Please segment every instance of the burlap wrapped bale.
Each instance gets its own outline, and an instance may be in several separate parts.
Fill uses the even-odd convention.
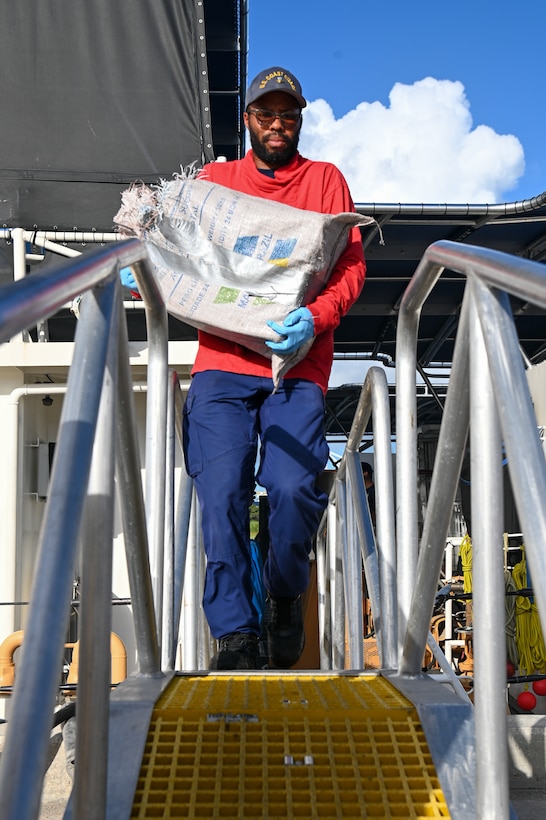
[[[275,355],[265,344],[265,339],[277,341],[280,337],[266,325],[269,320],[281,323],[291,310],[311,302],[322,290],[347,243],[348,232],[353,226],[370,224],[373,219],[355,213],[325,214],[299,209],[269,200],[244,194],[200,178],[178,176],[154,189],[144,185],[135,185],[122,193],[122,205],[114,220],[126,234],[144,239],[168,312],[190,325],[243,345],[272,360],[274,383],[309,351],[312,341],[290,355]]]

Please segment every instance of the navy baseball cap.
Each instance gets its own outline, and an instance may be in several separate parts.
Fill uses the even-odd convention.
[[[247,91],[245,107],[253,103],[261,96],[273,91],[281,91],[290,95],[296,100],[300,108],[304,108],[307,104],[305,98],[303,97],[300,83],[292,73],[283,68],[278,66],[274,66],[260,72],[252,81]]]

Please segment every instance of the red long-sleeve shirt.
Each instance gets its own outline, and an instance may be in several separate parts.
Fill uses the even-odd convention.
[[[346,181],[339,170],[333,164],[308,160],[298,153],[287,165],[275,170],[274,178],[260,172],[257,168],[250,150],[243,159],[224,163],[212,163],[205,166],[198,176],[243,193],[278,201],[297,208],[332,214],[355,210]],[[359,295],[364,283],[366,270],[359,228],[352,228],[349,233],[347,247],[339,259],[325,287],[313,302],[307,305],[313,316],[316,338],[307,356],[286,374],[286,378],[301,378],[316,382],[326,394],[333,357],[335,329]],[[203,331],[198,331],[199,347],[192,373],[208,370],[218,370],[271,378],[271,364],[269,359],[240,345]]]

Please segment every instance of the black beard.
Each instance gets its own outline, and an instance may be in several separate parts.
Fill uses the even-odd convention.
[[[292,158],[296,155],[299,141],[299,131],[292,139],[289,135],[285,137],[287,141],[285,148],[281,150],[269,151],[266,143],[261,142],[252,129],[249,129],[250,140],[252,149],[255,156],[272,168],[282,167],[290,162]]]

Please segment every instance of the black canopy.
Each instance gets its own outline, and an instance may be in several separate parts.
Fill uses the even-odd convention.
[[[241,31],[241,0],[208,0],[204,5],[194,0],[148,0],[1,0],[0,51],[3,69],[0,121],[0,224],[10,227],[49,229],[112,230],[112,217],[119,207],[121,190],[137,178],[151,184],[194,162],[200,164],[212,158],[218,146],[213,144],[212,125],[214,120],[222,153],[238,156],[241,142],[240,109],[241,77],[245,70],[238,45]]]

